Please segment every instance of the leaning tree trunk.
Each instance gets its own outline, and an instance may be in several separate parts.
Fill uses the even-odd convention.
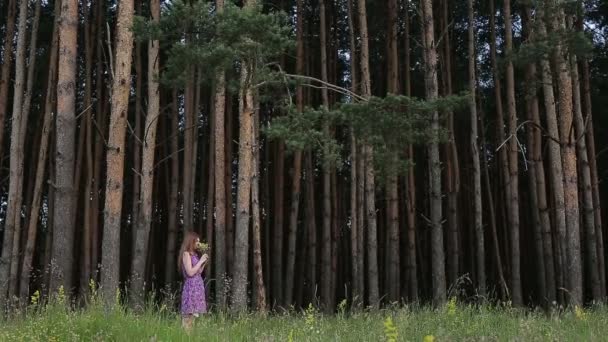
[[[47,87],[44,106],[42,131],[36,169],[34,193],[30,210],[25,248],[23,260],[21,268],[21,273],[19,297],[23,300],[27,300],[29,293],[30,278],[32,270],[33,257],[36,244],[38,222],[44,181],[45,177],[49,148],[49,138],[52,126],[52,114],[54,101],[56,94],[54,94],[57,76],[58,42],[59,16],[57,16],[54,23],[49,61],[49,70],[47,78]],[[60,10],[61,0],[55,1],[55,10],[57,14]]]
[[[15,62],[15,75],[11,132],[10,143],[10,158],[8,202],[4,227],[4,234],[0,264],[0,280],[4,292],[0,296],[0,311],[4,310],[5,301],[13,297],[11,286],[13,282],[10,276],[18,273],[10,269],[18,264],[18,255],[14,252],[18,252],[20,231],[23,173],[23,148],[20,144],[22,131],[22,122],[26,120],[27,113],[22,112],[23,99],[26,77],[25,73],[26,69],[26,47],[28,4],[26,0],[20,4],[19,10],[16,57]]]
[[[142,140],[142,160],[140,182],[140,196],[138,200],[139,206],[138,215],[135,221],[135,237],[134,254],[132,259],[131,282],[131,294],[134,300],[134,304],[142,309],[145,302],[145,281],[146,259],[148,254],[150,231],[152,223],[154,171],[157,129],[160,112],[160,100],[158,76],[159,72],[159,40],[150,40],[148,47],[148,107]],[[151,18],[152,22],[158,23],[160,19],[160,0],[151,0],[150,4]]]
[[[120,234],[123,194],[124,165],[125,161],[125,141],[129,94],[131,84],[130,79],[132,56],[133,33],[131,29],[133,18],[133,0],[121,0],[119,4],[116,34],[117,35],[114,73],[112,83],[112,96],[107,157],[107,174],[104,211],[104,228],[102,246],[102,275],[101,280],[102,292],[106,301],[111,301],[119,287],[120,265]]]
[[[443,304],[446,300],[446,286],[445,263],[442,222],[441,166],[439,151],[437,140],[435,137],[428,147],[429,159],[431,230],[432,279],[433,289],[433,300],[436,305]],[[434,36],[434,25],[432,0],[423,0],[422,5],[424,33],[423,34],[425,62],[425,80],[426,96],[427,100],[432,101],[438,98],[437,63],[437,59],[436,42]],[[439,119],[438,112],[434,111],[432,115],[432,121],[431,128],[434,136],[439,137]]]

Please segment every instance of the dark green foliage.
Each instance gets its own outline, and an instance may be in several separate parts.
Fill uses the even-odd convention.
[[[228,71],[239,66],[241,61],[246,61],[254,67],[253,84],[268,71],[264,63],[293,47],[292,31],[285,14],[280,12],[262,13],[262,6],[240,8],[231,3],[227,3],[223,13],[217,13],[210,2],[196,2],[192,4],[179,0],[165,7],[160,23],[155,25],[140,17],[136,19],[134,29],[138,40],[159,39],[168,56],[164,66],[161,79],[164,83],[174,86],[182,86],[189,75],[190,67],[197,67],[202,74],[202,81],[207,82],[213,80],[217,71],[222,69]]]
[[[374,150],[374,160],[377,170],[382,173],[388,169],[404,171],[408,165],[408,160],[404,158],[405,147],[409,144],[425,144],[435,139],[446,141],[446,131],[441,129],[436,137],[431,129],[432,111],[444,112],[461,108],[467,104],[467,95],[453,96],[441,98],[434,101],[426,101],[406,96],[390,94],[383,98],[373,97],[366,101],[344,104],[334,111],[307,109],[300,114],[291,106],[287,115],[274,119],[266,131],[270,138],[284,139],[288,149],[309,149],[321,151],[326,162],[337,162],[341,151],[344,147],[341,142],[323,132],[324,124],[352,129],[360,141],[371,145]]]

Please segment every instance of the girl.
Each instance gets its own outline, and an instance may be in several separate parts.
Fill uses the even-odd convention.
[[[192,231],[188,231],[185,235],[180,251],[178,263],[178,267],[184,277],[181,305],[182,323],[183,327],[190,332],[195,317],[207,312],[205,293],[204,281],[201,275],[208,260],[208,255],[204,254],[199,258],[195,251],[196,243],[200,241],[198,234]]]

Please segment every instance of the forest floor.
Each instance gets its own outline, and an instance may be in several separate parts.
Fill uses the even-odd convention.
[[[0,319],[0,341],[231,341],[460,341],[465,340],[514,341],[605,341],[608,336],[608,308],[582,309],[552,314],[495,307],[478,307],[459,305],[452,301],[441,309],[419,308],[404,308],[372,312],[340,313],[331,316],[321,314],[312,307],[301,313],[275,314],[265,317],[253,314],[234,317],[218,314],[213,314],[199,318],[190,336],[183,332],[178,315],[167,310],[164,306],[141,313],[135,313],[118,305],[105,306],[100,303],[91,305],[82,310],[66,310],[64,306],[56,304],[43,307],[35,305],[4,320]]]

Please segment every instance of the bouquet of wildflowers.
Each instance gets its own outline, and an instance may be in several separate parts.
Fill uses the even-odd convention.
[[[197,242],[195,246],[196,251],[201,255],[209,252],[209,245],[206,243],[201,242]]]

